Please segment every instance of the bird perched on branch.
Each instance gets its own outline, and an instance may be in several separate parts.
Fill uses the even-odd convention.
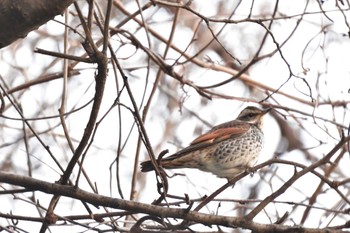
[[[192,141],[189,146],[168,157],[159,160],[159,165],[165,169],[190,168],[196,168],[203,171],[212,173],[222,178],[232,179],[238,174],[254,166],[263,147],[264,135],[262,131],[262,124],[264,115],[271,109],[263,110],[253,106],[249,106],[242,111],[235,120],[224,123],[214,127],[211,130]],[[144,172],[155,170],[153,163],[149,160],[141,163],[141,171]]]

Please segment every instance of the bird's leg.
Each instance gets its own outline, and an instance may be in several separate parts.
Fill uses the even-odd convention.
[[[246,172],[252,177],[254,175],[255,171],[254,167],[248,166],[245,167],[245,172]]]
[[[232,190],[234,188],[236,181],[232,181],[235,180],[235,177],[230,177],[232,178],[227,178],[228,183],[233,183],[231,184],[232,186]]]

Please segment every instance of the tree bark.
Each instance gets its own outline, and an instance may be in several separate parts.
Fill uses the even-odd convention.
[[[62,13],[69,5],[76,0],[49,0],[51,1],[43,0],[2,0],[0,6],[0,49],[10,44],[20,38],[26,37],[29,32],[36,29],[57,15]]]

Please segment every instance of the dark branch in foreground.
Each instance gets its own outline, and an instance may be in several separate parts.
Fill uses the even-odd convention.
[[[41,191],[45,193],[59,195],[69,197],[89,203],[95,206],[101,206],[130,211],[132,213],[142,213],[163,218],[175,218],[184,219],[206,225],[218,225],[228,227],[237,227],[247,229],[258,232],[285,232],[324,233],[346,232],[347,231],[335,230],[328,228],[321,229],[305,228],[297,226],[286,226],[274,224],[261,224],[249,221],[244,217],[231,217],[205,214],[178,208],[170,208],[157,206],[131,201],[124,200],[91,193],[69,185],[63,185],[44,181],[24,176],[4,172],[0,172],[0,182],[23,187],[33,190]]]
[[[25,38],[29,32],[36,29],[48,21],[52,19],[57,15],[62,13],[68,6],[74,2],[74,0],[56,0],[52,1],[32,0],[20,1],[6,0],[2,0],[1,3],[0,26],[0,48],[4,47],[10,44],[19,38]]]

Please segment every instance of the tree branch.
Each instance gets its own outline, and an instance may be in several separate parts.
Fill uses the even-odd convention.
[[[184,209],[163,207],[115,198],[88,192],[78,188],[68,185],[63,185],[55,183],[51,183],[41,180],[19,175],[4,172],[0,172],[0,182],[28,188],[32,190],[41,191],[48,194],[52,194],[69,197],[89,203],[95,206],[101,206],[125,210],[135,213],[141,213],[148,214],[152,216],[158,216],[162,218],[178,218],[199,223],[206,225],[218,225],[228,227],[237,227],[259,232],[293,232],[316,233],[320,233],[324,232],[330,233],[345,232],[345,231],[326,229],[328,228],[318,229],[286,226],[274,224],[262,224],[247,220],[245,217],[232,217],[200,213]]]
[[[26,37],[29,32],[36,29],[57,15],[62,13],[69,5],[76,0],[52,0],[48,1],[44,0],[27,0],[23,1],[13,0],[2,0],[0,8],[0,48],[4,47],[10,44],[16,40],[20,38]]]

